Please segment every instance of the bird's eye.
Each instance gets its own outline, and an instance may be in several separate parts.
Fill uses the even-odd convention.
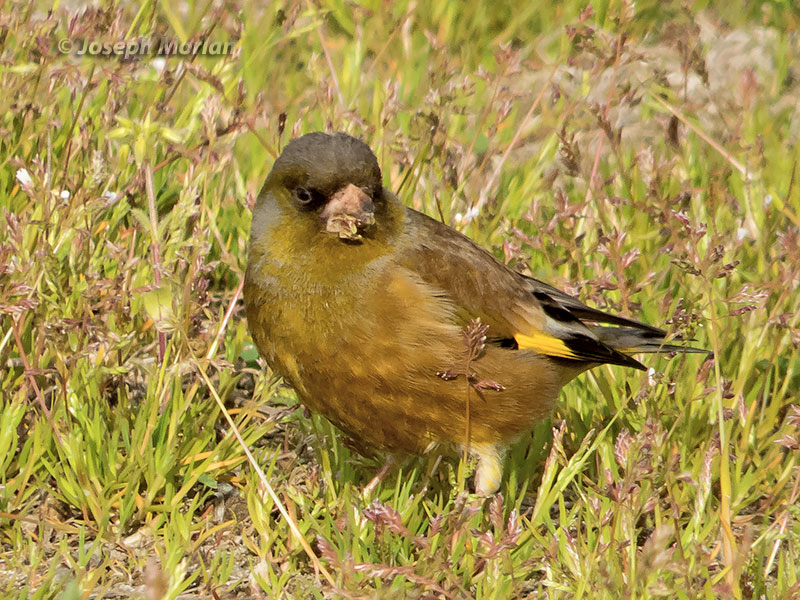
[[[309,190],[299,187],[295,191],[295,195],[298,201],[302,204],[309,204],[312,200],[312,195]]]

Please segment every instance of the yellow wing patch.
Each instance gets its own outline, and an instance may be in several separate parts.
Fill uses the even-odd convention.
[[[575,359],[580,358],[573,350],[569,349],[563,341],[549,334],[542,332],[535,332],[530,335],[520,334],[516,334],[514,337],[518,345],[519,349],[530,349],[540,354],[557,357]]]

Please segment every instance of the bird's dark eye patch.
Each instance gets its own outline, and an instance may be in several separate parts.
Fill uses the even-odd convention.
[[[303,205],[307,205],[311,203],[314,198],[312,193],[308,189],[301,187],[297,187],[294,191],[295,196],[298,202]]]
[[[314,188],[301,186],[297,186],[292,189],[292,193],[296,204],[300,209],[311,211],[315,210],[326,203],[326,198],[323,193]]]

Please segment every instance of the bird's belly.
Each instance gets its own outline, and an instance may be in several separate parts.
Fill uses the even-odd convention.
[[[501,383],[502,391],[472,389],[463,375],[447,381],[440,376],[442,371],[465,372],[466,349],[462,329],[455,321],[453,307],[410,274],[400,272],[379,278],[375,287],[360,288],[361,294],[342,293],[341,287],[331,293],[292,293],[283,301],[273,298],[262,306],[248,306],[248,318],[259,324],[251,325],[257,345],[273,369],[289,381],[304,404],[325,416],[361,445],[420,454],[438,443],[449,445],[465,442],[467,406],[469,401],[471,443],[508,443],[525,431],[551,409],[559,390],[556,373],[545,359],[530,352],[491,347],[469,369],[480,379]]]
[[[420,454],[438,444],[449,446],[463,444],[467,433],[467,403],[469,403],[471,443],[508,445],[549,413],[555,402],[560,387],[555,373],[550,371],[543,358],[514,356],[511,350],[493,348],[469,367],[476,380],[497,383],[503,388],[477,390],[461,375],[453,379],[442,379],[442,371],[463,372],[465,366],[463,354],[450,361],[443,360],[439,353],[417,348],[413,351],[397,351],[387,348],[374,349],[368,354],[343,351],[336,357],[328,355],[326,362],[307,363],[300,378],[301,398],[308,407],[323,414],[359,444]]]

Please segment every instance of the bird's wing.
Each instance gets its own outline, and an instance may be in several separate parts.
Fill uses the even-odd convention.
[[[532,350],[540,354],[587,363],[611,363],[645,369],[642,364],[629,356],[626,352],[676,350],[674,346],[663,346],[664,331],[637,321],[609,314],[590,307],[549,285],[510,270],[493,256],[464,235],[416,211],[408,208],[404,236],[399,248],[398,259],[404,267],[412,270],[456,306],[456,314],[463,323],[478,317],[489,326],[488,336],[506,346]],[[620,327],[599,327],[597,323],[613,324]]]
[[[558,305],[567,310],[576,317],[583,321],[610,324],[634,328],[651,333],[662,338],[666,335],[666,331],[636,320],[611,314],[600,310],[589,307],[574,297],[569,295],[546,283],[534,278],[522,275],[528,281],[533,294],[545,302],[555,301]]]

